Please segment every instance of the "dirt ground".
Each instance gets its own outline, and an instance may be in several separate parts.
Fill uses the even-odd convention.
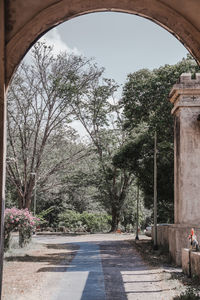
[[[106,300],[135,300],[144,299],[172,300],[175,295],[179,295],[185,288],[183,283],[174,274],[182,274],[180,270],[169,266],[163,267],[161,256],[153,254],[150,256],[158,262],[155,265],[149,264],[150,260],[148,256],[150,252],[148,241],[141,243],[139,247],[134,244],[132,235],[102,234],[68,237],[37,237],[35,242],[28,248],[21,250],[16,250],[7,254],[5,258],[3,282],[3,300],[49,300],[53,286],[59,287],[59,281],[61,280],[62,272],[56,272],[56,266],[62,267],[64,272],[67,272],[68,267],[75,256],[79,248],[76,243],[83,242],[99,244],[100,249],[102,266],[104,277],[106,296]],[[44,290],[46,291],[44,297]]]
[[[157,250],[153,250],[153,245],[151,240],[146,239],[142,239],[138,241],[130,241],[133,246],[138,252],[145,262],[152,267],[158,267],[164,271],[162,272],[168,272],[166,271],[170,270],[170,274],[172,279],[178,279],[185,287],[189,287],[193,288],[200,293],[200,279],[196,276],[190,278],[184,274],[183,273],[181,269],[176,267],[176,266],[171,260],[169,254],[166,250],[167,249],[160,248]]]
[[[69,244],[64,245],[44,244],[45,245],[32,244],[28,248],[12,251],[10,255],[6,255],[4,262],[3,281],[3,287],[2,300],[18,300],[25,299],[29,300],[33,298],[34,300],[38,300],[43,298],[40,298],[40,293],[48,284],[51,280],[51,273],[47,272],[44,272],[45,268],[52,266],[52,269],[56,265],[61,265],[64,260],[65,264],[69,264],[75,255],[78,248],[77,246]],[[38,294],[38,298],[32,297],[31,294]]]

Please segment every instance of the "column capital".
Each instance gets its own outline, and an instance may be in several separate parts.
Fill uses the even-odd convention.
[[[183,107],[199,107],[200,105],[200,73],[196,73],[195,79],[191,79],[191,73],[183,73],[180,77],[179,82],[174,85],[169,95],[170,99],[169,98],[170,102],[174,104],[174,108],[172,110],[172,114],[174,114],[178,108]]]

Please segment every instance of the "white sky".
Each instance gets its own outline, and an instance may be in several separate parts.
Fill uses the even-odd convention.
[[[153,69],[166,64],[174,64],[186,56],[188,52],[180,42],[172,35],[164,29],[151,21],[137,16],[123,13],[118,13],[106,12],[104,13],[95,13],[89,14],[75,18],[64,23],[49,31],[49,32],[41,38],[51,45],[53,44],[56,53],[65,50],[77,54],[81,54],[87,57],[93,57],[100,67],[106,67],[105,77],[112,78],[120,85],[125,83],[127,74],[143,68]],[[82,137],[84,132],[77,122],[72,126],[77,129]]]

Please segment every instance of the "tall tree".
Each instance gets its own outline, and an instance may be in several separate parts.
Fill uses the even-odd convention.
[[[98,77],[94,79],[86,93],[76,95],[70,105],[71,108],[76,120],[80,122],[85,129],[92,145],[96,153],[98,161],[98,168],[94,174],[94,184],[98,187],[99,193],[98,198],[107,210],[112,216],[112,231],[116,230],[119,224],[121,211],[124,204],[129,187],[132,181],[132,176],[130,172],[124,169],[119,169],[112,164],[112,158],[116,149],[123,144],[125,137],[125,132],[122,131],[122,123],[119,105],[114,99],[113,95],[117,88],[117,86],[114,81],[106,79],[101,79],[103,70],[100,70]],[[63,87],[61,93],[64,98],[65,92],[65,88]]]
[[[152,71],[144,69],[128,75],[126,83],[123,90],[123,95],[121,104],[124,109],[125,120],[124,125],[125,130],[129,132],[129,137],[126,143],[119,151],[114,158],[114,164],[118,167],[126,168],[138,177],[140,185],[144,193],[144,198],[146,207],[151,208],[153,205],[153,142],[154,132],[157,131],[158,141],[158,218],[159,222],[173,222],[173,130],[173,119],[171,115],[172,106],[168,99],[169,92],[182,73],[187,72],[195,73],[199,68],[191,57],[190,56],[175,65],[166,65]]]
[[[74,131],[69,126],[72,111],[69,103],[76,88],[76,82],[79,89],[77,92],[81,93],[86,90],[91,79],[97,77],[93,69],[91,69],[89,61],[82,57],[71,55],[65,53],[55,56],[52,47],[48,47],[43,43],[38,43],[33,47],[32,54],[32,64],[22,63],[14,76],[8,94],[8,151],[7,164],[8,180],[14,185],[17,190],[20,208],[30,208],[31,202],[31,198],[36,181],[42,181],[43,185],[50,176],[50,175],[63,168],[72,161],[72,156],[79,155],[82,150],[73,146],[73,154],[67,149],[68,153],[63,152],[64,145],[71,140],[70,145],[73,144]],[[64,102],[60,95],[59,88],[63,85],[65,86],[65,97]],[[55,160],[51,156],[59,144],[60,154]],[[48,168],[44,171],[44,165],[45,157],[49,157]]]

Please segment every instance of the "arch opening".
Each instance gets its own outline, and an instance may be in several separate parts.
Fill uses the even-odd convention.
[[[102,4],[97,2],[93,4],[87,1],[82,5],[72,2],[67,12],[62,9],[66,7],[66,0],[59,3],[53,3],[49,6],[38,10],[32,17],[28,18],[26,22],[12,35],[7,35],[6,58],[6,85],[8,85],[14,71],[25,54],[30,48],[33,43],[38,40],[38,38],[50,29],[59,24],[72,18],[79,16],[83,14],[101,11],[112,11],[129,13],[141,16],[149,19],[160,25],[176,36],[187,48],[197,60],[200,60],[198,41],[199,32],[195,26],[185,18],[167,5],[165,5],[159,1],[152,1],[152,6],[147,9],[148,6],[147,1],[136,1],[134,4],[123,2],[119,4],[114,1],[106,1],[105,7],[101,8]]]

